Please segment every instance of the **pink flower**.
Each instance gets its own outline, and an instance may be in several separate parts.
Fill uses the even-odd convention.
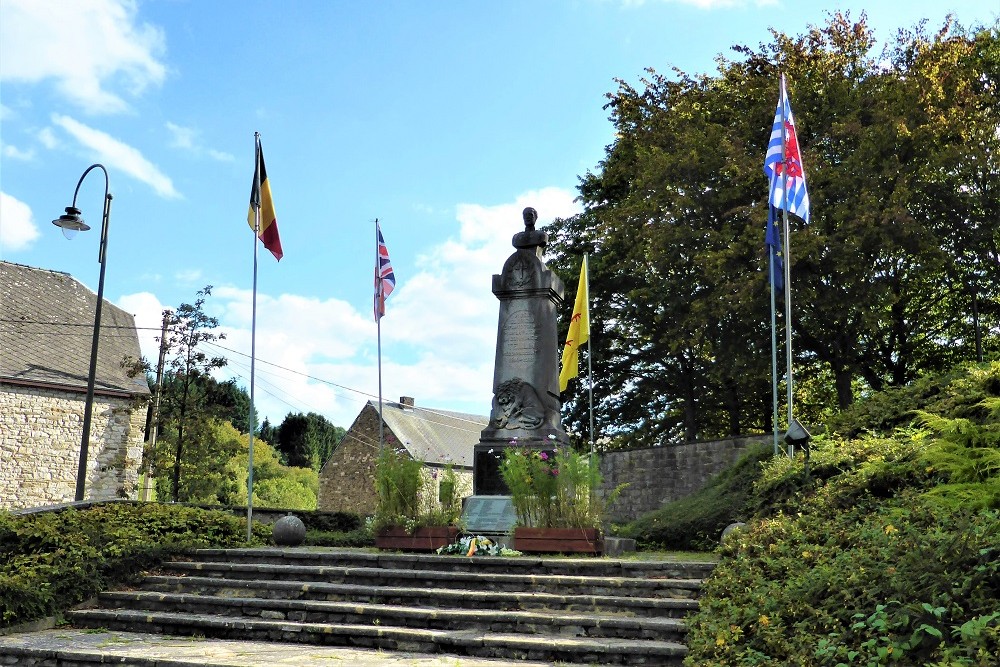
[[[548,460],[549,457],[547,453],[543,451],[540,453],[540,457],[544,462],[544,460]]]
[[[551,470],[553,476],[557,476],[559,474],[559,470],[557,468],[553,468],[552,471]]]

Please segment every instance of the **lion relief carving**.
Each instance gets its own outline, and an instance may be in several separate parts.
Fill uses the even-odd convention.
[[[543,424],[545,417],[545,408],[535,389],[523,380],[519,378],[513,378],[500,384],[495,392],[490,422],[490,427],[496,429],[536,429]]]

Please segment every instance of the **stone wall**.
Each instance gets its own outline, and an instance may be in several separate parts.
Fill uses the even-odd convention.
[[[82,394],[55,390],[2,384],[0,388],[0,509],[18,509],[74,501],[81,441],[84,403]],[[87,467],[86,500],[135,498],[142,452],[145,409],[135,409],[132,399],[95,395]]]
[[[377,410],[366,404],[320,472],[317,509],[321,511],[353,512],[365,517],[374,514],[377,500],[374,486],[375,466],[378,455],[379,431],[379,418]],[[437,503],[441,474],[435,475],[435,468],[426,465],[422,473],[432,498],[423,498],[421,503]],[[458,497],[472,495],[472,471],[461,468],[455,468]],[[394,436],[387,427],[384,433],[388,447],[394,442]]]
[[[379,419],[377,411],[366,405],[348,430],[341,442],[320,471],[317,510],[351,512],[365,516],[373,513],[376,500],[374,484],[374,474],[379,442],[378,427]]]
[[[714,476],[736,461],[748,446],[760,441],[771,442],[771,436],[753,437],[690,443],[678,445],[606,452],[600,456],[600,468],[603,479],[602,492],[606,494],[620,484],[629,483],[609,510],[608,518],[611,522],[623,523],[660,508],[663,504],[685,497],[699,490]]]

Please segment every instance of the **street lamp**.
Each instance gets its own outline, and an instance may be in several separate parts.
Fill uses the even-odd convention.
[[[80,217],[81,211],[76,207],[77,195],[84,179],[95,168],[101,169],[105,176],[105,194],[99,255],[100,271],[92,344],[79,463],[76,485],[75,500],[81,502],[84,498],[88,451],[92,416],[99,343],[106,263],[106,252],[111,202],[113,197],[109,192],[109,179],[107,170],[100,164],[93,164],[85,170],[81,176],[74,193],[72,205],[64,210],[67,212],[51,222],[61,228],[66,239],[72,239],[77,232],[91,229]]]

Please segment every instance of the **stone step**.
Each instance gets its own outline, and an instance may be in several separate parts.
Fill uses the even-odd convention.
[[[261,640],[361,647],[397,651],[408,651],[523,660],[541,660],[608,665],[659,665],[681,667],[687,648],[678,642],[644,639],[570,637],[508,633],[474,630],[442,630],[385,626],[302,622],[211,615],[123,610],[83,609],[70,612],[70,619],[77,624],[114,630],[143,631],[153,633],[255,641]]]
[[[715,567],[715,563],[706,561],[664,561],[622,560],[603,558],[581,558],[529,556],[508,557],[477,556],[472,558],[450,555],[418,554],[395,552],[367,552],[363,551],[288,549],[265,547],[248,549],[199,549],[190,553],[190,559],[196,561],[217,561],[299,565],[348,566],[392,569],[435,569],[441,571],[516,574],[531,574],[612,577],[702,579],[708,576]]]
[[[494,592],[482,589],[449,589],[414,586],[377,586],[288,580],[236,579],[213,577],[156,575],[146,577],[141,584],[142,590],[163,593],[183,593],[227,597],[254,597],[262,599],[285,599],[331,601],[351,601],[376,604],[389,604],[435,608],[489,608],[503,610],[541,610],[589,613],[612,613],[643,617],[680,618],[698,609],[698,601],[690,598],[651,598],[634,596],[574,595],[528,592]]]
[[[98,598],[102,608],[219,616],[254,617],[269,620],[285,620],[306,623],[365,625],[506,633],[634,639],[655,639],[682,642],[687,631],[683,621],[673,618],[655,618],[595,613],[575,613],[544,611],[506,611],[488,607],[472,609],[430,609],[424,607],[369,603],[263,599],[251,597],[220,597],[200,595],[147,592],[105,592]]]
[[[386,568],[297,565],[282,565],[213,561],[178,561],[163,565],[163,571],[189,576],[194,575],[235,579],[262,579],[349,583],[375,586],[395,582],[419,582],[419,584],[443,588],[479,588],[492,591],[523,592],[539,592],[675,598],[697,598],[701,588],[701,579],[587,576],[552,574],[514,574],[442,571],[433,569],[390,569]]]

